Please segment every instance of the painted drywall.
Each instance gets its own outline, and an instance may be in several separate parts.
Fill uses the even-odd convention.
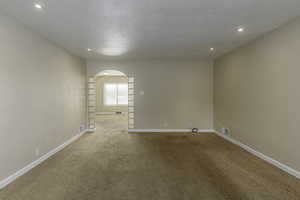
[[[0,15],[0,89],[1,93],[0,102],[0,181],[24,167],[46,153],[60,145],[80,132],[80,126],[86,123],[86,99],[85,95],[86,75],[86,69],[84,61],[67,53],[67,52],[51,43],[12,19],[6,16]],[[39,152],[35,152],[38,147]]]
[[[128,84],[128,78],[124,76],[99,76],[97,77],[96,78],[96,111],[99,112],[128,112],[128,107],[127,105],[123,106],[108,106],[104,104],[104,99],[103,95],[104,89],[103,91],[104,85],[104,84],[109,83],[121,83]]]
[[[240,48],[216,60],[214,70],[214,106],[215,128],[219,130],[222,127],[228,127],[231,131],[231,136],[254,149],[295,169],[300,171],[300,158],[299,154],[300,138],[299,130],[300,118],[300,94],[299,90],[300,80],[299,76],[300,72],[299,60],[300,44],[300,17],[289,24],[280,28],[274,32],[270,33],[248,45]]]
[[[197,127],[201,129],[208,129],[212,128],[213,115],[212,104],[213,82],[212,78],[213,72],[213,68],[212,61],[208,60],[194,61],[132,61],[116,62],[89,60],[87,63],[87,70],[88,76],[93,76],[103,70],[118,70],[129,76],[135,77],[135,129],[184,129],[193,127]]]

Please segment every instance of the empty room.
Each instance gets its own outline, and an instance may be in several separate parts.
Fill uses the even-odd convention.
[[[300,0],[294,0],[147,0],[0,0],[0,200],[206,200],[300,200],[300,132],[298,128],[300,121],[300,93],[298,87],[300,83]]]

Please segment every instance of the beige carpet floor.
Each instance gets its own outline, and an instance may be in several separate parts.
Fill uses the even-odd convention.
[[[213,134],[127,134],[126,129],[126,117],[120,116],[115,117],[107,116],[98,118],[98,129],[96,133],[85,135],[68,147],[20,178],[9,186],[0,191],[0,200],[203,200],[293,200],[300,200],[300,181],[280,170],[257,158],[234,145]]]

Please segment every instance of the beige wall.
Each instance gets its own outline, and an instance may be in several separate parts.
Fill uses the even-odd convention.
[[[128,110],[128,106],[110,106],[104,105],[103,96],[103,92],[104,84],[107,83],[123,83],[128,84],[128,78],[124,76],[100,76],[96,78],[96,111],[99,112],[118,112],[116,111],[123,112],[127,112]]]
[[[85,106],[85,82],[86,74],[85,63],[76,57],[72,56],[65,51],[61,49],[27,29],[13,20],[0,14],[0,89],[1,93],[0,102],[0,181],[6,177],[12,174],[79,133],[80,125],[85,125],[86,121]],[[39,157],[35,155],[36,148],[39,148],[40,153]]]
[[[299,90],[300,82],[300,66],[299,62],[300,54],[300,18],[291,23],[275,31],[252,43],[216,60],[214,71],[214,95],[215,125],[218,130],[222,127],[229,127],[231,130],[232,137],[269,156],[295,169],[300,170],[300,158],[299,154],[300,138],[299,126],[300,122],[300,94]]]
[[[135,128],[140,129],[184,129],[192,127],[197,127],[201,129],[207,129],[212,128],[213,117],[212,114],[212,79],[213,71],[212,62],[208,60],[196,61],[158,61],[114,62],[103,62],[91,60],[87,62],[88,68],[88,75],[92,76],[103,70],[118,70],[129,76],[135,76]],[[144,91],[144,95],[141,95],[141,91]]]

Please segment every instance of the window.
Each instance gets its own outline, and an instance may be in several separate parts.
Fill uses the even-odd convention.
[[[128,84],[122,84],[111,83],[107,84],[104,84],[104,105],[112,106],[123,105],[128,105]]]

